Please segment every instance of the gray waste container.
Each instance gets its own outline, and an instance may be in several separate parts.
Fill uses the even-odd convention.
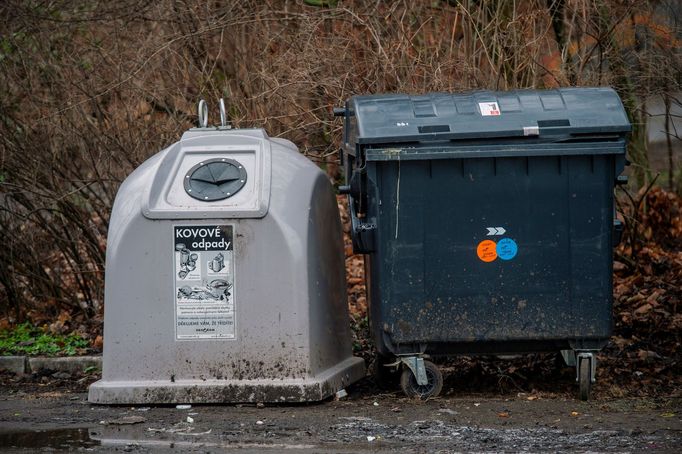
[[[270,138],[261,129],[196,128],[185,133],[181,140],[146,161],[125,180],[117,195],[110,222],[106,263],[103,376],[89,388],[89,402],[111,404],[201,402],[289,402],[322,400],[364,375],[364,360],[352,356],[345,286],[345,272],[340,221],[335,197],[327,177],[287,140]]]
[[[595,376],[595,352],[603,347],[610,335],[612,322],[612,248],[621,226],[614,218],[613,189],[625,164],[626,134],[631,128],[618,95],[610,88],[577,88],[544,91],[478,92],[458,94],[355,96],[334,113],[345,117],[342,152],[352,217],[352,233],[355,250],[365,255],[372,332],[380,358],[404,367],[401,383],[406,394],[427,396],[439,393],[442,377],[436,366],[423,359],[429,355],[454,354],[503,354],[561,349],[568,363],[576,362],[582,398],[587,398]]]

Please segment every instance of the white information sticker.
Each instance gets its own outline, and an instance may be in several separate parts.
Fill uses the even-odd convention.
[[[497,102],[485,102],[479,103],[479,107],[482,116],[499,116],[501,113]]]
[[[235,339],[234,262],[234,249],[233,245],[234,229],[233,225],[194,225],[190,226],[174,226],[174,263],[176,340],[205,339]]]

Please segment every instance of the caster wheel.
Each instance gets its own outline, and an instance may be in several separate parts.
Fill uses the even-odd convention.
[[[418,385],[416,378],[410,369],[404,366],[400,381],[403,392],[409,397],[418,397],[422,399],[426,399],[430,397],[434,397],[439,395],[443,386],[443,378],[442,374],[436,365],[429,361],[424,361],[428,383],[425,385]]]
[[[579,396],[580,400],[585,401],[589,400],[590,398],[592,384],[592,380],[591,361],[587,358],[578,358],[579,361],[578,368]]]

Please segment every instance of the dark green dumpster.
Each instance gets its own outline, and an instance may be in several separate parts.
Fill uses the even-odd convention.
[[[431,396],[440,393],[443,378],[436,365],[424,359],[434,355],[471,354],[511,354],[520,352],[561,351],[568,364],[576,366],[581,398],[587,399],[595,378],[596,354],[608,341],[612,325],[612,251],[622,229],[614,214],[613,185],[624,182],[626,135],[631,128],[619,97],[611,88],[571,88],[554,90],[488,91],[454,94],[353,96],[336,114],[344,116],[342,159],[348,184],[341,189],[349,195],[354,251],[365,254],[371,326],[380,361],[403,367],[401,386],[408,395]]]

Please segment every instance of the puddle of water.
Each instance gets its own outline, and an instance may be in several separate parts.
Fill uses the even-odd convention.
[[[12,431],[0,432],[0,446],[7,448],[30,449],[49,448],[67,450],[71,450],[81,447],[93,447],[101,445],[99,441],[90,438],[90,429],[86,428],[67,428],[63,429],[58,429],[27,431]]]
[[[202,448],[217,448],[233,450],[239,450],[240,453],[255,452],[268,452],[272,451],[277,452],[289,451],[298,452],[302,451],[306,452],[319,446],[310,444],[264,443],[203,441],[199,440],[189,441],[185,440],[139,439],[117,439],[101,438],[101,446],[113,447],[120,446],[133,446],[151,448],[175,448],[179,449]]]
[[[98,433],[98,429],[88,428],[66,428],[64,429],[9,431],[0,431],[0,450],[6,449],[29,450],[49,449],[67,451],[71,452],[80,448],[132,446],[147,448],[205,448],[238,449],[243,453],[272,451],[307,452],[316,446],[304,444],[287,444],[233,443],[202,440],[169,440],[149,438],[145,439],[135,437],[127,438],[125,431],[121,434],[104,436]]]

